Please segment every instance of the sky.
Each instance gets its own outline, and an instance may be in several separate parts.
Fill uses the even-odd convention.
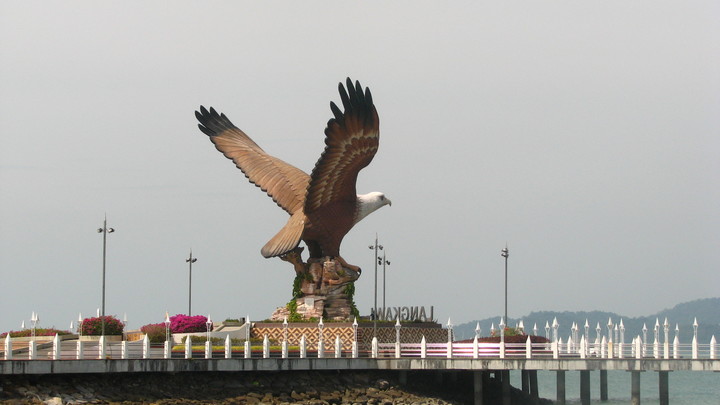
[[[94,316],[102,301],[102,234],[96,233],[105,216],[115,232],[107,236],[106,313],[127,318],[130,330],[188,310],[188,254],[193,252],[192,312],[218,320],[248,316],[261,320],[290,300],[294,273],[288,262],[261,257],[260,249],[284,224],[288,218],[198,131],[194,111],[204,104],[224,113],[268,152],[309,173],[322,152],[330,101],[340,102],[336,86],[348,76],[370,88],[380,117],[380,148],[374,160],[358,177],[358,192],[382,191],[394,202],[367,217],[346,235],[341,250],[344,259],[365,269],[356,286],[355,300],[362,314],[369,314],[374,298],[374,251],[368,249],[377,235],[386,255],[386,306],[432,306],[439,321],[459,323],[501,315],[504,310],[504,263],[500,250],[508,245],[508,315],[514,318],[536,311],[610,310],[627,316],[648,315],[681,302],[720,295],[720,24],[720,3],[713,1],[538,1],[259,2],[1,1],[0,9],[0,331],[16,330],[37,311],[41,326],[65,329],[80,315]]]

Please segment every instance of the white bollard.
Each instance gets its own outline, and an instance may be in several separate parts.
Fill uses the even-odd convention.
[[[55,360],[59,360],[61,356],[61,346],[60,341],[59,334],[56,333],[55,337],[53,339],[53,348],[52,359]]]
[[[211,340],[206,340],[205,345],[205,358],[208,359],[212,358],[212,344]]]
[[[36,343],[33,339],[29,342],[28,355],[29,360],[35,360],[36,358],[37,352],[37,348]]]
[[[301,336],[300,343],[300,358],[306,358],[307,356],[307,344],[305,335],[304,334]]]
[[[447,357],[448,359],[452,358],[453,354],[453,345],[452,341],[448,341],[447,344]]]
[[[353,341],[352,344],[352,357],[354,358],[358,358],[359,356],[359,352],[358,343],[357,341]]]
[[[149,358],[150,352],[150,343],[148,337],[146,333],[143,338],[142,345],[142,358],[145,359]]]
[[[585,359],[587,356],[587,350],[586,345],[587,343],[584,336],[581,336],[580,341],[580,347],[579,351],[580,357],[581,359]]]
[[[106,339],[104,335],[101,335],[99,341],[98,359],[105,359],[106,357]]]
[[[128,353],[128,348],[127,343],[129,343],[125,340],[124,339],[121,343],[121,359],[128,359],[129,354]]]
[[[82,340],[78,340],[76,343],[76,359],[80,360],[84,359],[84,343]]]
[[[716,359],[716,354],[717,344],[715,336],[713,335],[710,342],[710,355],[709,353],[710,359]]]
[[[281,345],[281,357],[284,358],[288,358],[288,342],[285,340],[284,339]]]
[[[12,360],[13,349],[12,348],[12,340],[9,332],[6,336],[4,344],[4,359],[7,360]]]
[[[553,359],[558,359],[559,357],[559,342],[557,341],[555,341],[551,343],[551,344],[553,355]]]
[[[270,357],[269,352],[269,339],[267,334],[264,335],[263,344],[263,358],[268,358]]]
[[[374,358],[378,358],[378,342],[377,337],[373,337],[371,347],[371,352],[372,350],[371,357]]]
[[[694,336],[692,342],[692,359],[694,360],[698,359],[698,344],[696,336]]]
[[[659,359],[660,358],[660,354],[659,343],[658,339],[656,338],[653,344],[653,355],[655,359]]]
[[[526,358],[528,359],[532,358],[532,344],[530,336],[529,335],[526,341]]]
[[[335,358],[340,358],[342,357],[342,353],[341,340],[339,335],[336,335],[335,346]]]
[[[473,357],[474,359],[478,359],[479,357],[479,349],[478,338],[476,335],[473,340]]]
[[[317,349],[317,357],[320,358],[324,358],[325,347],[324,346],[324,341],[321,336],[318,342]]]
[[[608,358],[607,351],[608,344],[605,336],[603,336],[601,340],[601,358]]]
[[[673,357],[674,359],[678,359],[680,358],[679,351],[679,339],[677,335],[676,335],[673,342]]]
[[[427,344],[425,336],[423,334],[421,341],[421,358],[424,359],[427,357]]]
[[[635,354],[637,359],[642,359],[643,357],[643,351],[644,346],[642,340],[639,335],[638,335],[635,340]]]
[[[244,343],[244,358],[248,359],[251,358],[252,354],[251,342],[248,340],[247,339]]]
[[[232,345],[230,336],[228,333],[225,340],[224,355],[226,359],[230,359],[232,356]]]
[[[189,335],[186,337],[185,346],[185,359],[191,359],[192,357],[192,337],[193,336]]]

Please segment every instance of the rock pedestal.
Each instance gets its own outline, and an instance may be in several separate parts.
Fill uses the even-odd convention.
[[[293,263],[296,273],[295,296],[294,300],[296,304],[295,312],[299,314],[305,319],[322,317],[326,319],[337,320],[347,320],[351,318],[353,307],[354,281],[358,279],[360,273],[347,267],[343,267],[339,261],[329,258],[312,258],[305,262],[301,260],[299,252],[292,252],[281,259]],[[270,319],[275,320],[282,320],[291,315],[291,310],[286,307],[276,308]]]

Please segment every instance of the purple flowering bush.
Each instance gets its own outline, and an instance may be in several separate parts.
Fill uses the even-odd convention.
[[[182,314],[177,314],[177,315],[170,317],[170,329],[172,333],[188,333],[205,332],[207,331],[207,327],[206,323],[208,319],[204,315],[190,316]],[[212,330],[212,323],[209,330]]]
[[[106,316],[86,318],[83,321],[81,325],[81,334],[88,336],[100,336],[102,333],[102,324],[103,318],[105,323],[105,335],[122,335],[123,333],[124,325],[120,320],[113,316],[106,315]]]

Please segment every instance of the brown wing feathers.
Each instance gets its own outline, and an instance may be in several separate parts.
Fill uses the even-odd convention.
[[[215,145],[217,149],[234,162],[239,169],[243,172],[250,182],[261,188],[265,192],[282,208],[290,214],[302,209],[309,177],[306,173],[287,163],[268,154],[243,132],[238,128],[223,114],[219,114],[212,108],[208,110],[201,106],[200,111],[195,112],[196,117],[200,123],[198,126],[201,131],[206,134]]]
[[[334,117],[328,121],[325,132],[326,136],[325,142],[326,146],[312,173],[305,204],[306,214],[337,201],[355,202],[356,196],[355,184],[358,172],[370,163],[378,148],[379,134],[379,121],[369,88],[363,92],[359,81],[354,84],[347,78],[347,91],[340,83],[339,91],[344,110],[342,112],[332,101],[330,107]]]

